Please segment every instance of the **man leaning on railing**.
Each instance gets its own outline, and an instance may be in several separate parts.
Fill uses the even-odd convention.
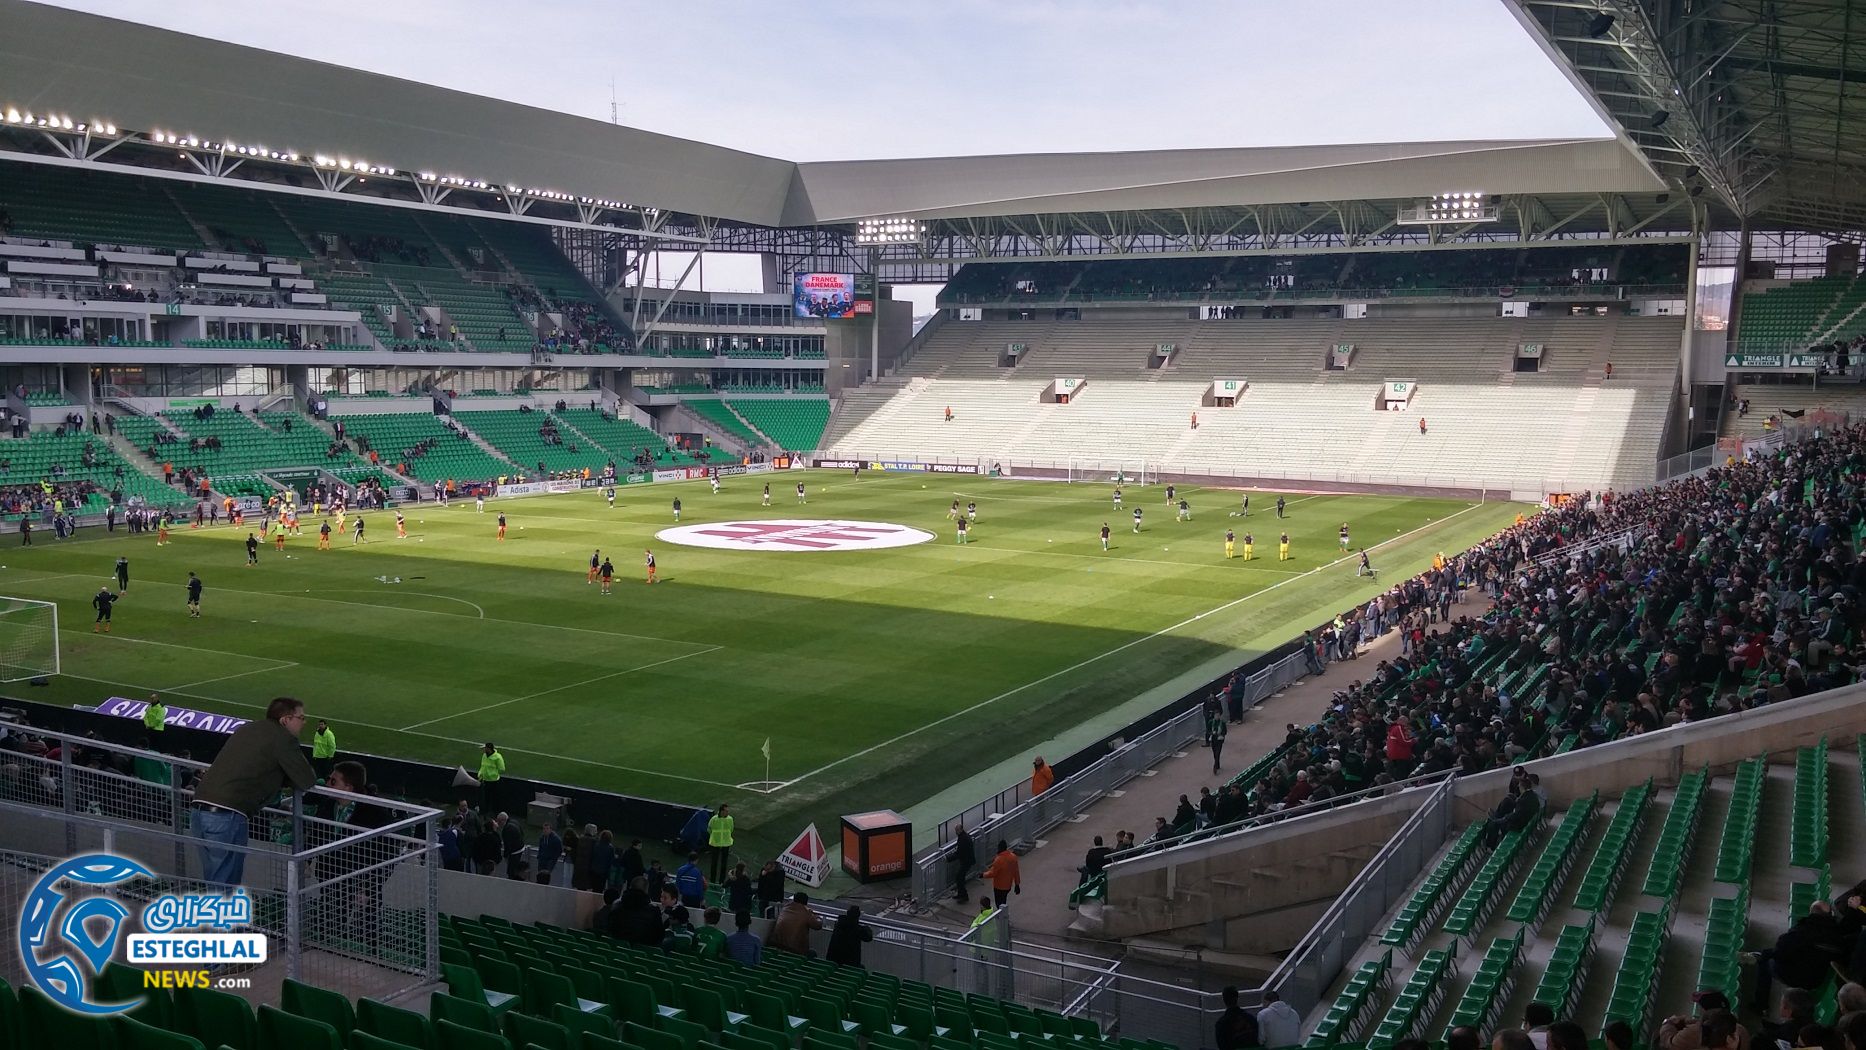
[[[297,742],[305,722],[303,702],[284,696],[269,703],[265,719],[249,722],[231,735],[195,789],[190,816],[191,832],[201,840],[203,879],[210,884],[232,887],[242,882],[249,821],[288,784],[297,792],[314,787],[317,777]]]

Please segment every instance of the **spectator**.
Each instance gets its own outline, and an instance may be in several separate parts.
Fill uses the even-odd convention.
[[[1607,1022],[1602,1029],[1602,1040],[1606,1046],[1606,1050],[1637,1050],[1635,1039],[1630,1025],[1623,1020],[1615,1019]]]
[[[730,855],[734,842],[735,819],[729,814],[727,803],[721,803],[715,813],[707,822],[707,843],[713,859],[711,882],[722,882],[728,872]]]
[[[1550,1050],[1589,1050],[1590,1042],[1585,1030],[1572,1021],[1558,1021],[1548,1027],[1547,1044]]]
[[[809,932],[823,928],[822,922],[810,908],[808,895],[799,891],[779,914],[769,934],[770,946],[802,955],[815,955],[810,947]]]
[[[1467,1025],[1461,1025],[1453,1028],[1447,1033],[1445,1043],[1445,1050],[1483,1050],[1481,1036],[1475,1028]]]
[[[441,854],[443,869],[453,871],[465,871],[465,855],[462,848],[462,835],[460,823],[457,819],[449,818],[439,834],[438,843]]]
[[[1108,859],[1114,851],[1104,845],[1102,836],[1096,835],[1093,840],[1093,845],[1087,852],[1084,864],[1080,870],[1084,880],[1091,878],[1102,873],[1107,867]]]
[[[1656,1050],[1710,1050],[1703,1041],[1701,1017],[1719,1011],[1728,1011],[1730,1005],[1724,993],[1713,988],[1697,992],[1693,997],[1699,1017],[1695,1018],[1684,1015],[1669,1016],[1662,1022],[1656,1044]],[[1736,1050],[1749,1050],[1750,1034],[1741,1024],[1736,1025]]]
[[[297,743],[305,721],[303,702],[282,696],[269,703],[265,719],[249,722],[231,735],[197,785],[190,814],[192,834],[201,840],[202,879],[211,885],[230,887],[241,884],[250,818],[287,786],[301,792],[315,785],[315,773]]]
[[[661,912],[654,904],[644,889],[632,883],[623,889],[619,904],[620,914],[619,926],[615,932],[623,941],[645,947],[658,946],[662,941],[664,930],[664,920]]]
[[[1700,1021],[1700,1037],[1705,1050],[1737,1050],[1737,1034],[1739,1027],[1733,1014],[1724,1010],[1708,1011]],[[1791,1040],[1787,1045],[1798,1045],[1795,1041]]]
[[[497,750],[494,743],[489,741],[484,744],[477,777],[480,787],[480,808],[488,810],[492,808],[498,782],[504,777],[506,766],[502,753]]]
[[[1490,1050],[1533,1050],[1534,1045],[1527,1033],[1519,1029],[1510,1028],[1498,1031],[1493,1038]]]
[[[1240,1050],[1261,1045],[1257,1020],[1239,1007],[1239,989],[1234,985],[1225,987],[1221,993],[1224,1009],[1215,1026],[1215,1042],[1218,1050]]]
[[[755,895],[760,915],[775,918],[780,904],[783,900],[785,885],[785,874],[776,860],[767,860],[756,879]]]
[[[953,856],[954,878],[957,901],[964,902],[968,899],[966,888],[971,877],[971,873],[977,862],[974,841],[969,831],[960,823],[955,828],[955,846]]]
[[[749,913],[753,907],[755,890],[754,884],[745,864],[741,863],[735,865],[732,872],[724,884],[727,910],[734,914]]]
[[[501,829],[496,821],[482,823],[475,837],[472,849],[472,857],[479,875],[488,876],[494,874],[503,852]]]
[[[688,909],[683,905],[677,905],[668,913],[668,922],[661,941],[661,949],[668,954],[689,955],[694,954],[696,947],[696,934],[690,923]]]
[[[691,907],[703,907],[707,884],[706,876],[700,867],[698,853],[690,853],[685,864],[676,870],[674,884],[678,896],[682,904]]]
[[[1539,1002],[1531,1002],[1524,1008],[1524,1022],[1529,1037],[1536,1050],[1547,1050],[1547,1035],[1549,1027],[1555,1020],[1554,1010],[1547,1005]],[[1513,800],[1516,796],[1512,794],[1506,797]]]
[[[565,845],[563,838],[557,834],[552,823],[546,821],[542,826],[536,847],[537,863],[537,883],[544,885],[550,885],[555,868],[563,856]]]
[[[703,925],[694,931],[697,955],[703,959],[717,959],[721,957],[728,937],[720,927],[722,914],[718,907],[707,907],[703,913]]]
[[[1797,1045],[1801,1030],[1815,1021],[1816,1000],[1813,994],[1802,988],[1792,987],[1782,993],[1778,1011],[1778,1019],[1764,1022],[1757,1035],[1766,1047],[1780,1043],[1791,1047]],[[1709,1032],[1701,1036],[1710,1050],[1717,1050],[1718,1044],[1712,1043]]]
[[[524,859],[525,846],[521,828],[502,811],[495,819],[495,824],[500,828],[501,845],[506,867],[506,877],[514,880],[522,878],[527,865]]]
[[[1793,990],[1818,989],[1828,978],[1834,965],[1848,957],[1842,925],[1828,901],[1815,901],[1809,912],[1779,937],[1774,947],[1757,954],[1752,1005],[1757,1013],[1764,1013],[1773,981],[1778,979]],[[1811,1013],[1798,1024],[1771,1038],[1792,1040],[1797,1037],[1801,1026],[1812,1019]],[[1784,994],[1784,1005],[1790,997]]]
[[[751,916],[740,912],[735,918],[736,932],[726,937],[726,955],[747,967],[758,967],[762,961],[762,943],[756,935],[751,932]]]
[[[1040,795],[1050,788],[1054,781],[1054,771],[1044,760],[1040,755],[1033,759],[1033,771],[1030,785],[1032,797]]]
[[[1278,993],[1272,989],[1265,989],[1262,994],[1263,1005],[1255,1015],[1261,1044],[1270,1050],[1298,1045],[1301,1041],[1301,1016],[1288,1004],[1281,1001]]]
[[[828,962],[860,968],[862,952],[861,945],[874,939],[872,928],[861,922],[861,910],[859,905],[852,905],[837,921],[831,935],[825,956]]]

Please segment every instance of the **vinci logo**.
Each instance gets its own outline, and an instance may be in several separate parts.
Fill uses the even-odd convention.
[[[27,894],[19,925],[19,953],[28,977],[47,996],[70,1011],[91,1015],[111,1015],[136,1008],[142,1001],[100,1002],[94,998],[95,984],[123,943],[126,962],[142,966],[190,966],[173,984],[204,979],[202,965],[262,963],[266,957],[265,935],[232,931],[252,923],[251,902],[242,890],[228,896],[214,894],[160,895],[141,908],[139,932],[128,932],[131,911],[109,889],[142,879],[154,884],[159,877],[134,860],[108,853],[77,856],[50,867]],[[171,986],[164,978],[145,973],[145,986]]]
[[[933,540],[933,534],[901,525],[876,522],[790,519],[723,522],[675,527],[657,533],[657,538],[665,542],[716,549],[750,551],[838,551],[873,550],[909,546]]]

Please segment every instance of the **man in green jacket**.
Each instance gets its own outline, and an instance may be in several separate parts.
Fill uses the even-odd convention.
[[[485,812],[494,812],[493,798],[497,791],[497,784],[503,777],[506,767],[505,760],[492,741],[484,744],[477,778],[480,784],[480,809]]]
[[[166,726],[167,709],[157,694],[151,692],[143,716],[143,721],[147,730],[152,733],[160,733],[164,731]]]
[[[232,887],[241,884],[247,842],[249,817],[256,814],[285,787],[301,792],[315,785],[315,774],[297,742],[305,721],[303,703],[295,698],[279,697],[269,703],[265,718],[248,722],[228,738],[215,759],[196,786],[190,814],[191,833],[201,841],[202,879],[210,885]]]
[[[707,823],[708,841],[713,861],[711,883],[724,884],[728,873],[730,852],[734,842],[734,820],[729,814],[727,803],[722,803]]]
[[[320,719],[312,736],[312,762],[319,780],[328,781],[334,763],[337,750],[336,738],[327,721]]]

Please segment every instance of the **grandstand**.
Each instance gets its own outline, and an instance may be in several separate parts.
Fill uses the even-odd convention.
[[[948,323],[926,340],[910,363],[917,376],[885,399],[846,400],[824,443],[835,454],[904,459],[909,453],[1054,469],[1073,463],[1149,465],[1191,475],[1273,478],[1321,483],[1365,481],[1511,490],[1624,488],[1650,482],[1662,439],[1663,408],[1672,390],[1681,325],[1669,318],[1606,318],[1535,320],[1198,321],[1114,320]],[[1212,381],[1226,376],[1248,381],[1250,389],[1234,408],[1207,408]],[[1415,391],[1404,413],[1374,410],[1383,384],[1389,379],[1409,379]],[[1045,387],[1057,376],[1080,376],[1086,386],[1067,406],[1042,402]],[[1539,372],[1514,372],[1518,346],[1529,342],[1547,348]],[[1356,356],[1345,371],[1324,364],[1328,347],[1353,343]],[[1151,368],[1151,348],[1162,341],[1180,348],[1165,368]],[[1003,347],[1020,341],[1030,347],[1014,367],[1003,364]],[[1493,441],[1499,429],[1514,435],[1508,447]],[[1429,434],[1414,433],[1420,419],[1428,420]]]
[[[370,801],[315,788],[248,821],[252,922],[278,953],[242,990],[145,988],[119,955],[87,983],[141,1004],[108,1021],[64,1011],[28,947],[0,958],[0,1047],[382,1050],[1153,1050],[1210,1045],[1222,985],[1294,1005],[1303,1050],[1390,1050],[1410,1041],[1513,1049],[1532,1002],[1583,1028],[1576,1050],[1623,1022],[1640,1050],[1702,990],[1723,993],[1765,1045],[1752,959],[1866,873],[1861,459],[1866,457],[1866,199],[1845,190],[1866,164],[1839,55],[1866,29],[1806,0],[1685,20],[1658,2],[1505,4],[1613,128],[1598,136],[797,163],[37,4],[0,3],[0,353],[11,436],[0,437],[0,515],[82,527],[8,555],[0,777],[0,904],[12,910],[64,854],[106,847],[149,862],[165,892],[203,886],[191,785],[226,736],[203,726],[297,694],[369,768]],[[857,810],[896,809],[916,831],[896,883],[859,887],[836,861],[809,882],[825,927],[749,966],[686,940],[583,829],[675,868],[722,801],[743,821],[717,860],[752,865]],[[328,478],[383,486],[401,535],[326,552],[294,536],[249,558],[237,529],[187,529],[157,549],[101,524],[123,508],[189,509],[201,478],[245,509]],[[672,257],[757,256],[755,291],[656,286]],[[822,270],[856,289],[850,317],[822,318],[789,297]],[[1017,899],[973,910],[998,838],[1022,858]],[[91,601],[124,549],[138,574],[112,631]],[[1836,1022],[1860,950],[1810,985],[1815,1020]],[[472,825],[509,812],[491,843],[442,832],[459,802]],[[580,842],[542,881],[544,819]],[[124,705],[146,695],[187,713],[161,731]],[[614,556],[636,587],[582,572],[593,550]],[[1293,533],[1291,558],[1232,557],[1235,532],[1261,552]],[[206,614],[185,616],[177,587],[207,578]],[[1791,1041],[1860,1050],[1857,1026]],[[475,763],[489,737],[510,760],[503,781]],[[928,319],[895,291],[940,284]],[[439,506],[452,482],[495,504]],[[930,542],[864,548],[864,531]],[[761,531],[811,552],[784,563]],[[701,900],[742,907],[716,879]],[[955,863],[962,825],[980,863]]]

